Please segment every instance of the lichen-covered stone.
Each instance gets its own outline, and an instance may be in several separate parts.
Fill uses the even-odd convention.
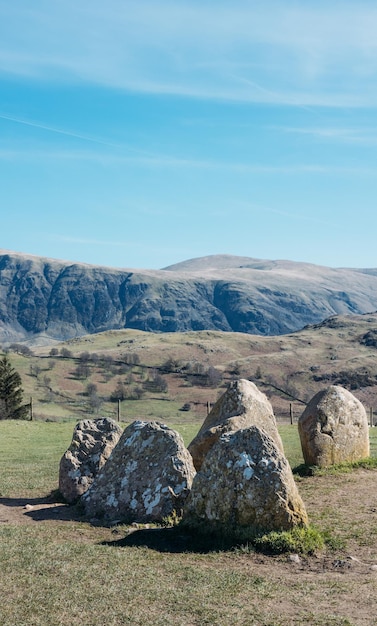
[[[121,521],[130,522],[134,521],[141,522],[160,521],[171,514],[175,510],[180,510],[190,490],[195,471],[190,454],[185,447],[181,436],[166,425],[155,422],[136,421],[127,427],[111,457],[98,475],[89,491],[85,493],[81,500],[87,515],[93,518],[100,518],[108,522]]]
[[[200,470],[194,479],[191,491],[184,508],[184,523],[188,525],[203,525],[207,528],[225,528],[232,532],[245,528],[263,531],[290,529],[298,525],[306,525],[308,521],[305,507],[299,494],[288,462],[272,438],[255,425],[232,433],[223,434],[209,451]]]
[[[283,445],[277,429],[276,422],[271,404],[265,395],[257,387],[254,383],[245,379],[241,379],[231,383],[225,393],[216,403],[204,422],[198,433],[189,445],[188,449],[193,458],[195,468],[198,472],[206,455],[222,434],[242,429],[255,425],[263,429],[275,442],[278,448],[283,452]]]
[[[361,403],[352,393],[340,386],[332,385],[316,394],[310,402],[299,419],[298,426],[304,460],[307,465],[315,465],[321,467],[325,467],[340,463],[356,461],[368,457],[370,452],[369,443],[369,432],[367,416],[365,409]]]
[[[59,469],[59,490],[68,503],[75,503],[91,485],[95,477],[106,462],[122,433],[121,427],[115,422],[107,417],[94,420],[90,419],[79,421],[74,430],[71,444],[61,459]]]

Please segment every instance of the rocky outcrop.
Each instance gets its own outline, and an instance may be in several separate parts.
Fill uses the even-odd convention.
[[[0,253],[0,342],[8,342],[24,340],[50,339],[65,340],[82,335],[111,329],[128,328],[160,332],[178,332],[201,330],[235,331],[263,335],[284,334],[323,320],[335,314],[364,313],[377,309],[377,274],[372,270],[334,269],[311,265],[284,261],[262,261],[249,258],[221,255],[190,261],[160,270],[121,270],[53,260],[13,253]]]
[[[174,510],[180,511],[189,492],[195,472],[191,458],[179,434],[165,425],[157,422],[136,421],[126,428],[119,442],[109,460],[100,472],[90,488],[81,498],[86,514],[91,518],[102,519],[106,522],[122,521],[127,522],[158,522],[172,514]]]
[[[184,508],[184,523],[189,526],[197,526],[217,530],[224,529],[227,533],[249,527],[251,532],[258,531],[285,530],[290,529],[297,525],[306,525],[308,520],[305,508],[297,489],[288,461],[271,437],[255,425],[249,428],[222,435],[209,451],[200,470],[194,479],[191,491]]]
[[[340,386],[333,385],[317,393],[312,399],[299,419],[298,426],[304,460],[306,464],[322,467],[358,460],[369,457],[369,430],[366,412],[362,404],[352,393]]]
[[[74,430],[71,444],[61,459],[59,469],[59,490],[68,503],[74,503],[89,489],[95,477],[106,462],[122,434],[122,430],[118,424],[109,418],[103,418],[94,420],[89,419],[81,421],[77,424]]]
[[[189,445],[188,449],[193,458],[195,468],[198,472],[208,452],[222,434],[246,428],[252,425],[262,428],[275,442],[278,448],[283,452],[283,445],[277,429],[276,422],[271,404],[265,395],[250,381],[242,379],[231,383],[227,390],[214,406],[208,415],[198,433]]]

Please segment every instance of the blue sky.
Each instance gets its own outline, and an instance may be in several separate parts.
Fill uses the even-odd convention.
[[[288,259],[338,267],[377,267],[377,5],[371,1],[346,1],[195,0],[0,0],[0,152],[1,248],[48,257],[125,268],[160,268],[186,259],[213,254],[230,254],[269,259]]]

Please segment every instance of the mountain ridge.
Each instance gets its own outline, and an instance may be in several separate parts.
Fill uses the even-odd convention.
[[[191,259],[157,270],[106,267],[53,259],[0,250],[0,342],[7,343],[14,341],[27,341],[34,343],[51,340],[59,341],[111,329],[130,328],[155,332],[182,332],[196,330],[215,330],[264,335],[279,335],[289,333],[337,314],[361,314],[377,310],[377,269],[328,268],[323,266],[286,260],[266,260],[228,255],[214,255]]]

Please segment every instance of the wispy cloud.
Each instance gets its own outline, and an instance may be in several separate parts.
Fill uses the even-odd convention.
[[[119,149],[115,152],[100,152],[93,150],[54,149],[44,148],[27,150],[23,149],[2,148],[0,152],[0,160],[7,161],[39,162],[43,161],[49,163],[60,160],[76,162],[80,161],[96,163],[103,166],[121,165],[144,169],[179,170],[197,170],[229,173],[243,175],[259,175],[272,176],[276,175],[287,176],[309,175],[328,176],[377,176],[377,167],[365,165],[355,166],[348,166],[331,164],[325,165],[313,162],[284,164],[280,163],[270,164],[213,160],[191,159],[173,155],[158,153],[143,156],[124,154]]]
[[[365,0],[333,4],[324,1],[283,3],[273,0],[263,2],[236,0],[231,4],[221,0],[214,6],[212,2],[193,0],[176,3],[171,0],[147,0],[137,3],[125,3],[120,0],[85,0],[79,3],[72,0],[54,3],[44,0],[20,0],[2,8],[0,31],[0,70],[5,75],[19,75],[59,82],[84,81],[138,92],[246,102],[259,102],[300,106],[375,106],[377,102],[377,8]]]
[[[302,135],[311,137],[319,141],[326,141],[336,143],[341,143],[368,146],[373,146],[377,145],[377,133],[375,128],[350,128],[328,127],[311,127],[286,127],[278,129],[286,133]]]

